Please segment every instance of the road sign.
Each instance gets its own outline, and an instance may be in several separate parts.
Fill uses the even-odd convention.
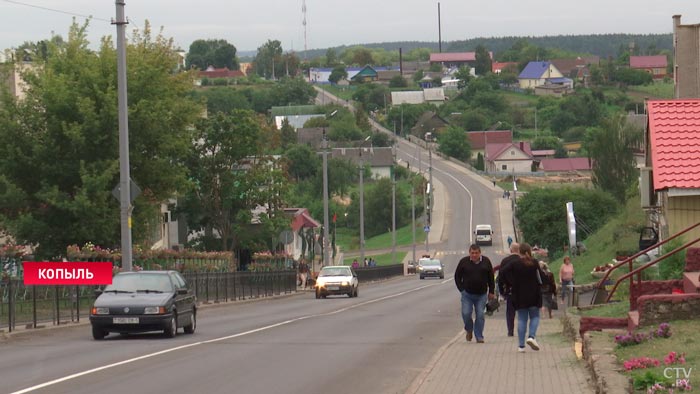
[[[430,233],[430,226],[424,226],[424,232],[428,233],[429,231]]]
[[[141,189],[130,179],[130,203],[141,193]],[[117,184],[115,188],[112,191],[113,196],[119,201],[120,201],[120,184]]]

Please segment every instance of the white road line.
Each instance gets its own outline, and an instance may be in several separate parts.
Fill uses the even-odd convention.
[[[349,310],[385,300],[394,298],[430,287],[444,284],[453,281],[449,279],[437,283],[425,285],[409,290],[356,304],[329,312],[322,313],[303,316],[243,332],[209,340],[201,341],[164,350],[106,365],[76,373],[10,393],[11,394],[24,394],[94,373],[139,361],[168,353],[201,345],[208,344],[240,337],[268,330],[285,325],[308,319],[333,315]]]

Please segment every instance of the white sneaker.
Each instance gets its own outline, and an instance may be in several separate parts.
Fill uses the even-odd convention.
[[[534,338],[531,337],[526,340],[526,344],[530,346],[533,350],[539,350],[540,348],[537,342]]]
[[[523,353],[525,352],[525,348],[523,347],[519,347],[518,349],[518,353]]]

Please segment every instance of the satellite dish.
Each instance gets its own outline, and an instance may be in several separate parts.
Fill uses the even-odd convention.
[[[292,243],[294,239],[294,235],[292,231],[290,229],[286,229],[280,233],[279,238],[280,242],[284,244],[285,245],[291,244]]]

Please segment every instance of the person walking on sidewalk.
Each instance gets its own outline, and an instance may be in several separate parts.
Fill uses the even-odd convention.
[[[575,271],[573,265],[569,256],[565,256],[562,264],[559,271],[559,280],[561,284],[561,303],[564,303],[568,294],[573,283]]]
[[[541,269],[540,274],[545,274],[540,276],[542,281],[541,288],[542,296],[543,312],[546,311],[550,320],[552,317],[552,310],[558,309],[556,297],[556,285],[554,275],[550,270],[547,263],[540,261],[539,264]]]
[[[521,243],[519,249],[519,260],[515,261],[502,270],[501,275],[505,275],[505,280],[512,285],[512,293],[513,305],[515,306],[518,319],[518,325],[517,329],[519,345],[518,352],[524,352],[526,344],[534,350],[539,350],[539,345],[536,340],[536,333],[539,325],[540,317],[540,309],[542,306],[542,298],[540,286],[539,271],[539,263],[532,257],[532,250],[529,244]],[[527,341],[525,338],[526,330],[528,335]]]
[[[300,262],[299,267],[299,275],[301,283],[301,287],[303,291],[306,289],[307,282],[309,270],[309,268],[307,264],[303,258]]]
[[[505,276],[503,274],[504,269],[514,262],[519,261],[520,260],[519,251],[519,244],[515,242],[511,242],[510,249],[511,254],[505,257],[500,263],[498,279],[498,285],[499,293],[504,297],[506,304],[506,315],[507,335],[511,337],[514,336],[515,308],[512,301],[512,287],[506,280]]]
[[[478,343],[484,343],[484,338],[483,333],[485,322],[485,306],[488,299],[495,299],[495,284],[493,267],[489,258],[482,255],[480,247],[473,243],[469,248],[469,256],[464,257],[460,260],[456,269],[454,277],[457,288],[461,295],[461,312],[466,333],[466,340],[471,341],[474,335]],[[476,314],[473,321],[472,318],[472,313]]]

